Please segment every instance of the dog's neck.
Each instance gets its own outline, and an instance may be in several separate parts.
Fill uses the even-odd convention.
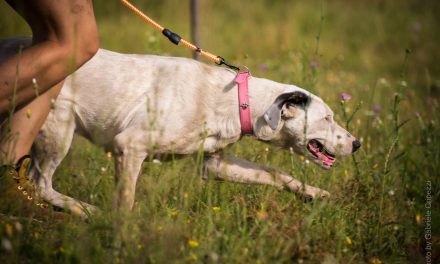
[[[263,116],[264,114],[274,102],[277,97],[282,93],[293,88],[288,85],[282,84],[265,79],[251,76],[248,83],[249,86],[248,91],[250,103],[251,118],[253,129],[253,133],[251,136],[258,140],[267,141],[274,139],[280,133],[275,133],[267,124]],[[223,127],[227,127],[228,133],[222,132],[223,136],[229,138],[234,137],[238,140],[242,135],[239,113],[238,92],[238,87],[235,85],[232,89],[228,90],[226,94],[218,94],[218,107],[222,108],[226,108],[229,110],[224,112],[225,116],[216,120],[221,122]]]

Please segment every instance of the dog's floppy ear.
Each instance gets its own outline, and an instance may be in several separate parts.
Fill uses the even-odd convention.
[[[272,130],[276,130],[280,122],[284,106],[294,106],[305,107],[309,103],[310,99],[308,95],[303,92],[299,91],[284,93],[277,97],[273,104],[269,108],[265,113],[264,118]]]

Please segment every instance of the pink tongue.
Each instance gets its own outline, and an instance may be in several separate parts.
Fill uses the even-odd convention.
[[[321,160],[322,160],[324,165],[331,166],[334,162],[334,158],[329,157],[324,154],[317,149],[319,148],[312,146],[314,145],[309,145],[310,148],[317,157]]]
[[[319,157],[318,158],[322,160],[324,164],[328,166],[332,166],[332,165],[334,161],[334,159],[332,159],[320,152],[319,152],[315,154]]]

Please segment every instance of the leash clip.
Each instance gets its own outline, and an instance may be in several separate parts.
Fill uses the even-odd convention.
[[[223,57],[219,56],[216,57],[219,59],[219,62],[216,62],[216,64],[222,66],[220,65],[225,65],[231,69],[236,71],[239,72],[240,72],[240,68],[231,64],[227,63]]]

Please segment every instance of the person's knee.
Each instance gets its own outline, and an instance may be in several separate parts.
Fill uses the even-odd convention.
[[[63,51],[63,55],[73,59],[75,68],[78,68],[93,57],[97,52],[99,48],[99,36],[95,21],[92,20],[87,23],[79,23],[76,28],[72,32],[71,28],[67,27],[62,30],[56,35],[54,37],[61,46]]]
[[[99,48],[99,42],[97,39],[89,40],[73,41],[72,40],[66,41],[60,41],[54,42],[50,41],[46,42],[51,48],[51,57],[53,61],[61,62],[62,67],[65,67],[65,71],[69,74],[75,71],[89,60],[95,55]]]
[[[97,37],[96,39],[92,40],[88,40],[81,49],[82,59],[81,64],[83,64],[92,58],[97,52],[99,48],[99,41]]]
[[[92,34],[88,34],[86,38],[79,38],[81,39],[78,44],[78,59],[77,63],[79,67],[80,66],[92,58],[97,52],[100,44],[99,39],[97,32]]]

